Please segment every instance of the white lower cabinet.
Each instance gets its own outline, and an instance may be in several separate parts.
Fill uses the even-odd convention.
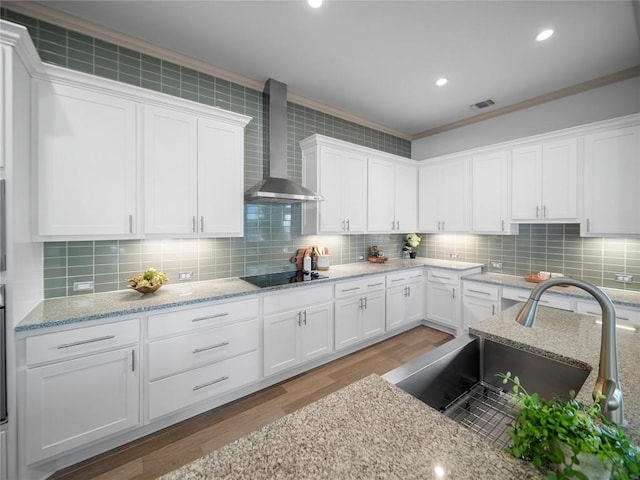
[[[500,287],[476,282],[465,282],[463,279],[463,320],[462,329],[467,330],[477,322],[491,317],[500,311]]]
[[[563,310],[572,311],[574,310],[572,298],[552,293],[544,293],[539,300],[539,305]],[[526,302],[530,295],[532,289],[524,289],[508,287],[503,287],[501,295],[504,304],[504,300],[518,302]]]
[[[36,337],[39,341],[32,344],[27,340],[27,358],[43,357],[39,355],[28,355],[35,344],[54,354],[63,354],[68,360],[55,359],[44,365],[28,366],[26,373],[26,391],[24,408],[26,459],[29,464],[39,461],[123,431],[139,424],[140,373],[139,364],[139,337],[132,338],[128,336],[132,329],[139,332],[139,319],[96,327],[89,327],[71,331],[76,334],[82,334],[82,339],[66,341],[65,331]],[[129,346],[112,349],[121,340],[132,342]],[[110,334],[104,335],[104,327],[108,327]]]
[[[255,298],[246,300],[216,303],[203,307],[183,309],[150,316],[147,320],[148,343],[147,347],[148,419],[153,420],[242,387],[260,379],[259,336],[259,300]]]
[[[443,326],[452,331],[457,335],[463,330],[462,318],[462,294],[460,284],[461,273],[450,269],[429,268],[427,274],[427,320]]]
[[[615,306],[616,316],[616,320],[625,323],[640,325],[640,310]],[[576,301],[576,313],[589,315],[597,318],[601,318],[602,312],[600,305],[596,302],[590,301]]]
[[[339,350],[358,343],[366,339],[382,335],[385,331],[385,276],[367,277],[366,279],[343,282],[335,286],[335,349]]]
[[[424,300],[424,269],[420,268],[387,275],[386,310],[386,325],[387,331],[400,327],[407,323],[423,319]]]
[[[304,287],[294,295],[290,293],[283,293],[264,296],[264,325],[263,329],[264,341],[264,375],[267,376],[293,367],[303,363],[328,354],[333,351],[333,335],[334,315],[333,288],[330,284],[318,287]]]

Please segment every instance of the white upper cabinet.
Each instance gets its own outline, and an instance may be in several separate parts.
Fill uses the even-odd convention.
[[[470,231],[471,226],[470,215],[470,157],[464,156],[445,160],[429,161],[419,167],[419,180],[418,231],[423,232],[448,233]]]
[[[244,201],[244,128],[251,118],[136,87],[53,66],[46,66],[35,83],[34,103],[36,107],[34,119],[35,157],[38,197],[37,234],[45,239],[70,240],[141,237],[145,235],[212,236],[242,236]]]
[[[535,222],[548,223],[577,221],[578,215],[577,190],[578,184],[578,154],[576,137],[555,141],[514,148],[512,153],[511,184],[511,215],[514,222],[524,223]]]
[[[317,135],[314,135],[300,142],[303,154],[303,182],[305,186],[319,193],[324,199],[320,202],[303,202],[303,234],[311,234],[326,233],[335,234],[364,233],[366,229],[367,187],[367,156],[354,145]]]
[[[518,226],[510,224],[509,201],[510,190],[509,185],[509,151],[504,150],[494,152],[474,155],[472,161],[472,233],[504,234],[518,234]]]
[[[145,182],[145,234],[191,236],[243,236],[243,128],[193,114],[156,107],[144,107],[144,160]]]
[[[417,166],[370,156],[368,163],[368,213],[367,232],[372,233],[387,233],[414,232],[417,227]]]
[[[38,213],[37,234],[44,237],[92,238],[107,236],[124,238],[137,236],[138,224],[136,191],[138,171],[136,149],[136,107],[134,102],[90,89],[44,81],[36,81],[34,90],[37,113],[34,120],[36,145]]]
[[[620,235],[640,235],[640,154],[640,126],[636,125],[587,135],[584,138],[584,194],[583,213],[584,219],[581,226],[581,234],[585,236]]]

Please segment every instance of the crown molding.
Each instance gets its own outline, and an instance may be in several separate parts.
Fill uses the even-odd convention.
[[[217,67],[183,54],[156,45],[66,13],[59,11],[38,3],[27,1],[8,0],[3,2],[3,8],[25,15],[108,42],[198,71],[262,92],[264,88],[264,81],[254,79]],[[288,95],[288,101],[367,127],[408,140],[412,140],[412,135],[406,132],[400,131],[348,112],[326,105],[290,91]]]
[[[600,77],[552,92],[506,106],[468,118],[457,121],[415,134],[412,140],[417,140],[493,118],[529,108],[562,98],[603,86],[638,76],[640,76],[640,64],[636,66],[611,74]]]

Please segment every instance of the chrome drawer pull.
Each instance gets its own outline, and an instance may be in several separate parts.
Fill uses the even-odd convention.
[[[193,354],[195,354],[214,349],[222,347],[229,345],[229,342],[225,341],[224,342],[206,347],[198,348],[193,350]]]
[[[489,296],[491,296],[491,293],[482,291],[471,289],[466,290],[469,292],[481,294]]]
[[[110,335],[102,337],[86,340],[60,345],[56,348],[59,349],[63,349],[82,345],[101,341],[110,340],[115,338],[115,335]]]
[[[381,283],[369,284],[367,286],[368,288],[378,286],[384,285],[384,282],[379,282]]]
[[[203,384],[197,385],[193,387],[193,391],[196,391],[201,389],[224,381],[229,379],[229,377],[228,376],[224,376],[217,379]]]
[[[346,292],[355,291],[360,289],[360,287],[353,287],[355,288],[343,289],[342,292]]]
[[[225,312],[226,313],[222,313],[210,316],[196,318],[191,320],[193,321],[191,322],[197,322],[207,320],[224,317],[229,315],[229,313]]]
[[[432,278],[437,278],[442,279],[451,280],[451,277],[442,276],[438,275],[432,274]]]
[[[401,278],[397,279],[391,279],[392,282],[404,281],[406,279],[404,278]]]

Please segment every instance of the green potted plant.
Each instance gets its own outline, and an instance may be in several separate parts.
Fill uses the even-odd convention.
[[[536,393],[530,394],[520,385],[519,378],[509,372],[497,375],[503,379],[503,384],[511,383],[518,412],[514,424],[509,432],[510,444],[505,450],[516,458],[532,461],[537,468],[546,473],[549,480],[562,480],[566,479],[593,480],[598,478],[631,479],[640,479],[640,448],[631,441],[623,429],[609,422],[600,414],[601,408],[598,402],[588,405],[575,400],[575,392],[570,392],[570,399],[566,400],[556,397],[548,401],[541,398]]]

